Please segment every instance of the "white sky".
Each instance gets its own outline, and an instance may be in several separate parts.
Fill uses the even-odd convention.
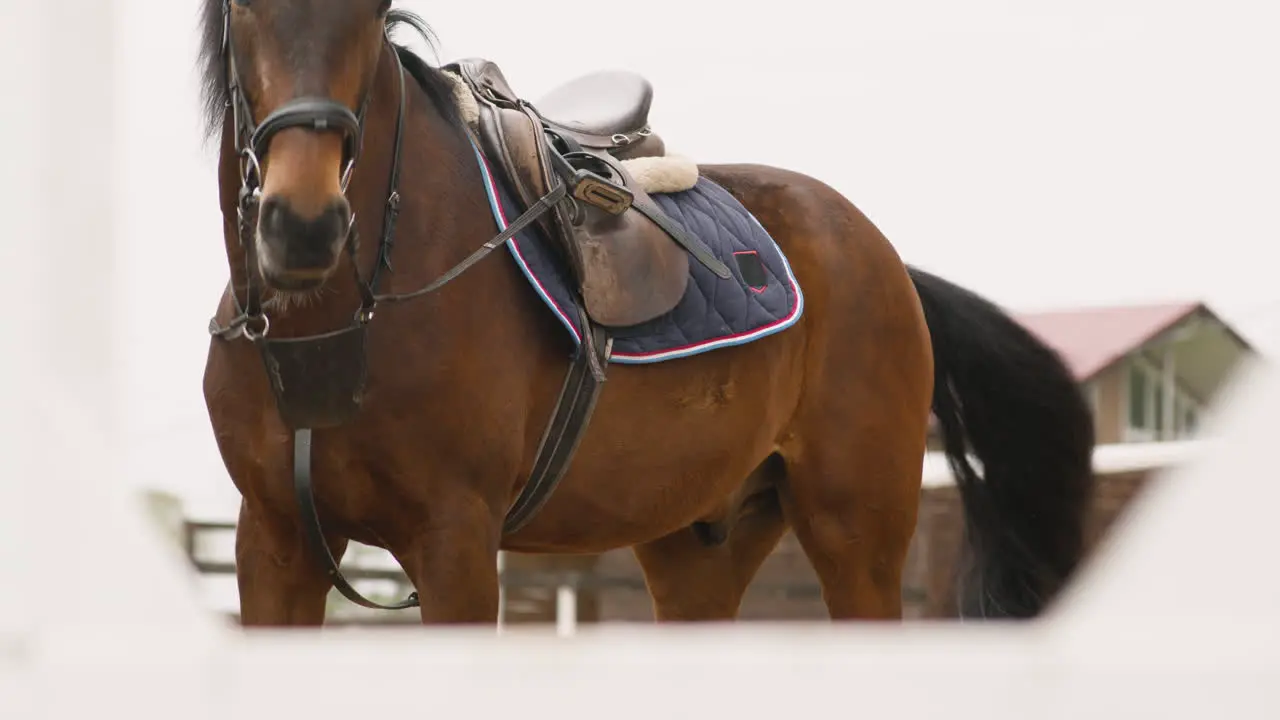
[[[773,4],[656,0],[600,13],[532,2],[453,3],[400,0],[432,23],[442,41],[441,59],[484,56],[500,63],[516,90],[533,98],[577,73],[614,66],[639,71],[656,84],[653,124],[672,150],[705,162],[765,162],[813,174],[844,193],[879,225],[905,257],[1017,309],[1198,298],[1205,300],[1258,344],[1280,351],[1280,287],[1271,281],[1280,229],[1280,109],[1273,75],[1280,66],[1280,3],[1232,0],[1197,5],[1149,0],[1078,0],[1070,4],[1005,0],[899,0],[889,3],[794,0]],[[128,324],[122,401],[131,408],[125,431],[132,483],[180,491],[195,512],[227,512],[236,501],[214,446],[199,385],[209,340],[204,329],[227,277],[214,180],[214,149],[200,144],[195,73],[197,0],[119,0],[122,41],[117,53],[118,217],[123,310]],[[551,24],[576,15],[573,33]]]

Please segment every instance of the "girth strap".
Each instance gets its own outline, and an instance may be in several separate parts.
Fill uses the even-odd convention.
[[[507,514],[503,529],[504,535],[511,535],[526,525],[546,503],[565,474],[590,422],[604,379],[593,371],[591,359],[593,354],[601,367],[608,363],[613,339],[606,336],[602,328],[583,323],[595,336],[592,343],[585,340],[580,346],[565,379],[551,419],[544,432],[529,479]]]

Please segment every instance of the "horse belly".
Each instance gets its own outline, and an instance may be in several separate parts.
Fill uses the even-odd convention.
[[[752,471],[774,451],[794,411],[800,392],[801,332],[798,328],[780,335],[678,361],[648,365],[611,367],[591,424],[568,473],[540,514],[524,530],[509,538],[504,548],[535,552],[598,552],[656,539],[705,518],[724,513]]]

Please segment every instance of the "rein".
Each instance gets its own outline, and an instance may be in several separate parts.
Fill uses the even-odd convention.
[[[349,326],[308,336],[270,338],[271,322],[262,305],[255,229],[262,192],[261,158],[265,157],[272,137],[286,128],[305,128],[315,132],[341,132],[345,144],[340,190],[346,194],[354,166],[361,154],[367,110],[377,80],[371,83],[356,111],[327,97],[301,97],[281,105],[256,126],[236,67],[231,28],[231,0],[223,0],[222,53],[227,65],[228,107],[234,119],[234,145],[239,159],[241,184],[237,204],[237,233],[246,273],[245,299],[242,303],[232,281],[227,287],[237,314],[224,326],[211,318],[207,332],[224,342],[245,338],[259,348],[282,420],[294,430],[294,488],[304,531],[318,560],[324,563],[333,585],[349,600],[366,608],[396,610],[419,606],[417,591],[398,603],[383,605],[363,597],[343,576],[322,533],[311,481],[312,428],[338,426],[352,419],[360,409],[366,377],[365,334],[379,304],[402,302],[429,295],[458,277],[566,198],[572,188],[561,182],[501,232],[436,279],[413,292],[378,294],[376,290],[382,269],[391,270],[390,258],[401,200],[399,189],[407,99],[404,67],[389,34],[392,22],[406,22],[426,38],[430,32],[413,15],[395,10],[388,12],[383,36],[395,62],[399,97],[387,196],[377,258],[367,281],[360,271],[355,213],[351,217],[344,249],[349,258],[361,300]],[[569,369],[561,395],[540,445],[530,478],[508,512],[503,529],[506,534],[521,528],[544,503],[563,473],[580,437],[573,437],[593,408],[612,343],[597,330],[598,351],[580,351]]]

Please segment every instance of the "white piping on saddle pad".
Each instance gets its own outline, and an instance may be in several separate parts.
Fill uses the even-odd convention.
[[[698,165],[690,159],[680,155],[669,154],[663,157],[646,157],[622,160],[622,164],[645,193],[671,193],[691,189],[697,182],[699,176]],[[457,74],[446,71],[442,73],[451,81],[454,98],[463,118],[473,130],[477,127],[479,116],[478,104],[468,88]]]

